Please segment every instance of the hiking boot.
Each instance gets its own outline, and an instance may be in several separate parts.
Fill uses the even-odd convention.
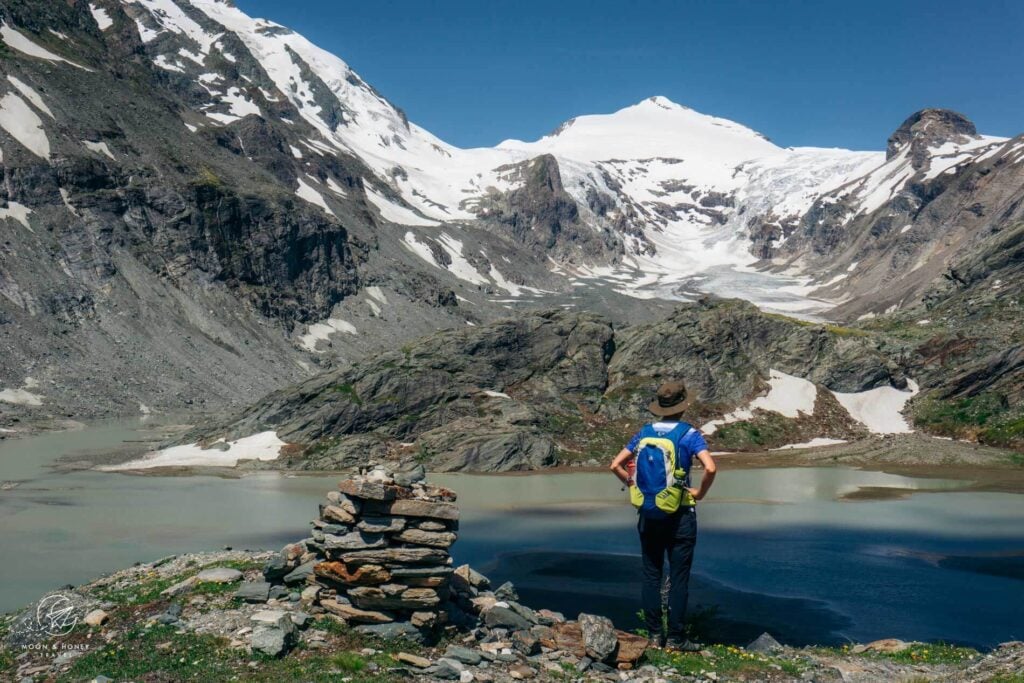
[[[703,649],[703,645],[699,643],[686,639],[669,638],[664,645],[665,649],[670,651],[687,652],[698,652]]]
[[[658,636],[653,636],[648,638],[647,648],[660,649],[664,647],[666,640],[662,634]]]

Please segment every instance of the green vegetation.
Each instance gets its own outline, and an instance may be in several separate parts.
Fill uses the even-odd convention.
[[[780,658],[747,652],[735,646],[727,645],[708,645],[705,650],[711,654],[707,657],[699,653],[677,653],[654,649],[650,650],[644,655],[643,662],[660,667],[670,667],[682,675],[699,675],[711,671],[721,674],[733,674],[737,675],[756,674],[774,670],[798,677],[802,670],[797,663]]]
[[[913,643],[909,648],[899,652],[889,653],[870,653],[870,656],[884,658],[907,664],[960,664],[978,655],[977,650],[947,644],[941,643]]]
[[[567,410],[576,412],[552,412],[547,415],[544,425],[544,431],[554,439],[558,448],[558,458],[561,463],[576,461],[584,461],[593,458],[603,462],[609,462],[614,455],[620,451],[638,425],[628,420],[609,420],[599,415],[586,413],[575,405],[567,406]]]
[[[103,601],[109,601],[119,605],[146,604],[160,599],[162,591],[187,577],[185,575],[170,577],[162,577],[153,572],[152,574],[127,587],[117,588],[100,588],[94,592],[96,597]]]
[[[357,405],[362,406],[363,402],[357,391],[353,385],[349,383],[331,387],[334,392],[342,394],[347,397],[349,400]]]
[[[757,450],[787,443],[791,427],[787,423],[787,419],[776,413],[763,412],[756,415],[754,419],[735,422],[719,426],[713,437],[714,444],[718,448],[726,450]]]
[[[1009,673],[1005,674],[999,674],[990,679],[990,683],[1024,683],[1024,673]]]
[[[975,396],[952,400],[924,399],[913,404],[915,424],[926,431],[937,435],[958,438],[974,439],[987,445],[1019,449],[1024,447],[1024,419],[1017,410],[1012,409],[1005,395],[990,393],[982,393]]]
[[[865,337],[870,336],[870,333],[862,329],[847,327],[831,324],[827,324],[823,327],[831,334],[842,337]]]
[[[359,655],[358,650],[368,645],[379,648],[381,644],[372,639],[360,638],[336,621],[323,619],[313,625],[329,632],[330,645],[320,650],[307,650],[301,646],[285,658],[279,659],[250,655],[243,649],[231,648],[226,640],[214,636],[179,632],[174,627],[159,625],[131,630],[117,641],[91,650],[76,660],[69,671],[56,680],[61,681],[89,680],[101,674],[116,680],[163,680],[216,682],[223,681],[274,681],[297,680],[316,682],[339,682],[345,680],[357,680],[368,683],[390,683],[399,679],[385,671],[397,664],[390,653],[401,650],[414,651],[416,647],[404,642],[392,644],[389,650],[370,657]],[[257,669],[250,668],[249,663],[254,659],[260,663]]]
[[[192,181],[192,185],[198,188],[204,188],[219,189],[224,186],[223,182],[220,177],[209,168],[205,166]]]

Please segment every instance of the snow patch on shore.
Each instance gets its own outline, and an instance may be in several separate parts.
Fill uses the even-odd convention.
[[[235,467],[239,460],[258,460],[265,461],[278,459],[280,448],[288,444],[278,438],[275,431],[267,431],[226,443],[223,438],[216,441],[213,447],[203,449],[198,443],[166,448],[146,455],[142,458],[115,465],[100,467],[102,471],[118,471],[148,469],[160,467],[177,467],[210,466]],[[226,444],[226,449],[216,444]]]
[[[909,391],[902,391],[890,386],[885,386],[858,393],[848,393],[832,392],[839,402],[855,420],[866,426],[870,431],[877,434],[908,433],[913,431],[903,415],[902,411],[907,401],[920,391],[917,383],[912,380],[908,380]]]
[[[772,369],[769,374],[769,390],[767,394],[756,398],[745,407],[728,414],[721,419],[711,421],[702,426],[701,431],[709,435],[714,433],[718,426],[734,422],[753,418],[753,410],[758,409],[777,413],[790,418],[796,418],[803,414],[812,415],[818,390],[812,382]]]

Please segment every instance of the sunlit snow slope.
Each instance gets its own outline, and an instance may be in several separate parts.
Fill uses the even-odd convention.
[[[687,298],[705,292],[745,298],[770,309],[806,314],[827,309],[839,300],[815,298],[811,293],[825,284],[795,261],[766,272],[773,250],[820,200],[852,202],[868,213],[877,210],[914,176],[903,158],[886,160],[885,153],[810,148],[782,149],[758,133],[735,122],[703,114],[657,96],[611,114],[582,116],[568,121],[551,134],[533,142],[507,140],[493,148],[459,149],[417,126],[342,61],[291,30],[264,19],[253,19],[223,0],[123,0],[157,66],[176,73],[203,71],[220,58],[238,65],[238,71],[260,94],[229,84],[213,69],[196,77],[211,98],[206,113],[211,125],[225,125],[249,115],[272,116],[273,103],[287,99],[316,132],[293,154],[344,152],[362,159],[372,175],[364,179],[367,201],[384,221],[416,228],[422,235],[440,231],[445,223],[484,221],[487,207],[523,186],[523,163],[544,154],[555,158],[563,187],[578,206],[580,219],[598,235],[617,234],[619,246],[600,257],[561,258],[552,266],[582,284],[598,282],[637,297]],[[984,151],[994,140],[977,137],[976,144],[934,150],[948,165],[937,164],[928,172],[939,173]],[[341,191],[300,180],[297,195],[324,208],[323,193]],[[470,282],[488,274],[471,265],[463,278]],[[464,255],[471,263],[488,260],[482,252]],[[769,235],[759,248],[751,245],[754,235]],[[429,261],[429,249],[416,252]]]

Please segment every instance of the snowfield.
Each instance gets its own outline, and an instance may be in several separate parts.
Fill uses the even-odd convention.
[[[239,460],[258,460],[265,461],[278,459],[280,448],[287,444],[278,438],[276,432],[266,431],[230,442],[220,439],[208,448],[204,449],[197,444],[193,444],[171,447],[148,454],[142,458],[115,465],[96,468],[106,471],[123,471],[169,467],[196,467],[200,466],[235,467]]]
[[[812,382],[772,369],[770,373],[768,393],[754,399],[745,407],[703,425],[700,430],[707,435],[714,434],[721,425],[754,418],[754,409],[777,413],[790,418],[813,414],[818,389]],[[918,384],[912,380],[908,380],[909,391],[902,391],[890,386],[879,387],[862,392],[852,393],[831,392],[854,420],[864,425],[871,432],[877,434],[906,433],[913,431],[902,414],[906,402],[918,392]],[[793,444],[781,448],[803,448],[843,442],[835,440],[816,439],[804,444]]]

